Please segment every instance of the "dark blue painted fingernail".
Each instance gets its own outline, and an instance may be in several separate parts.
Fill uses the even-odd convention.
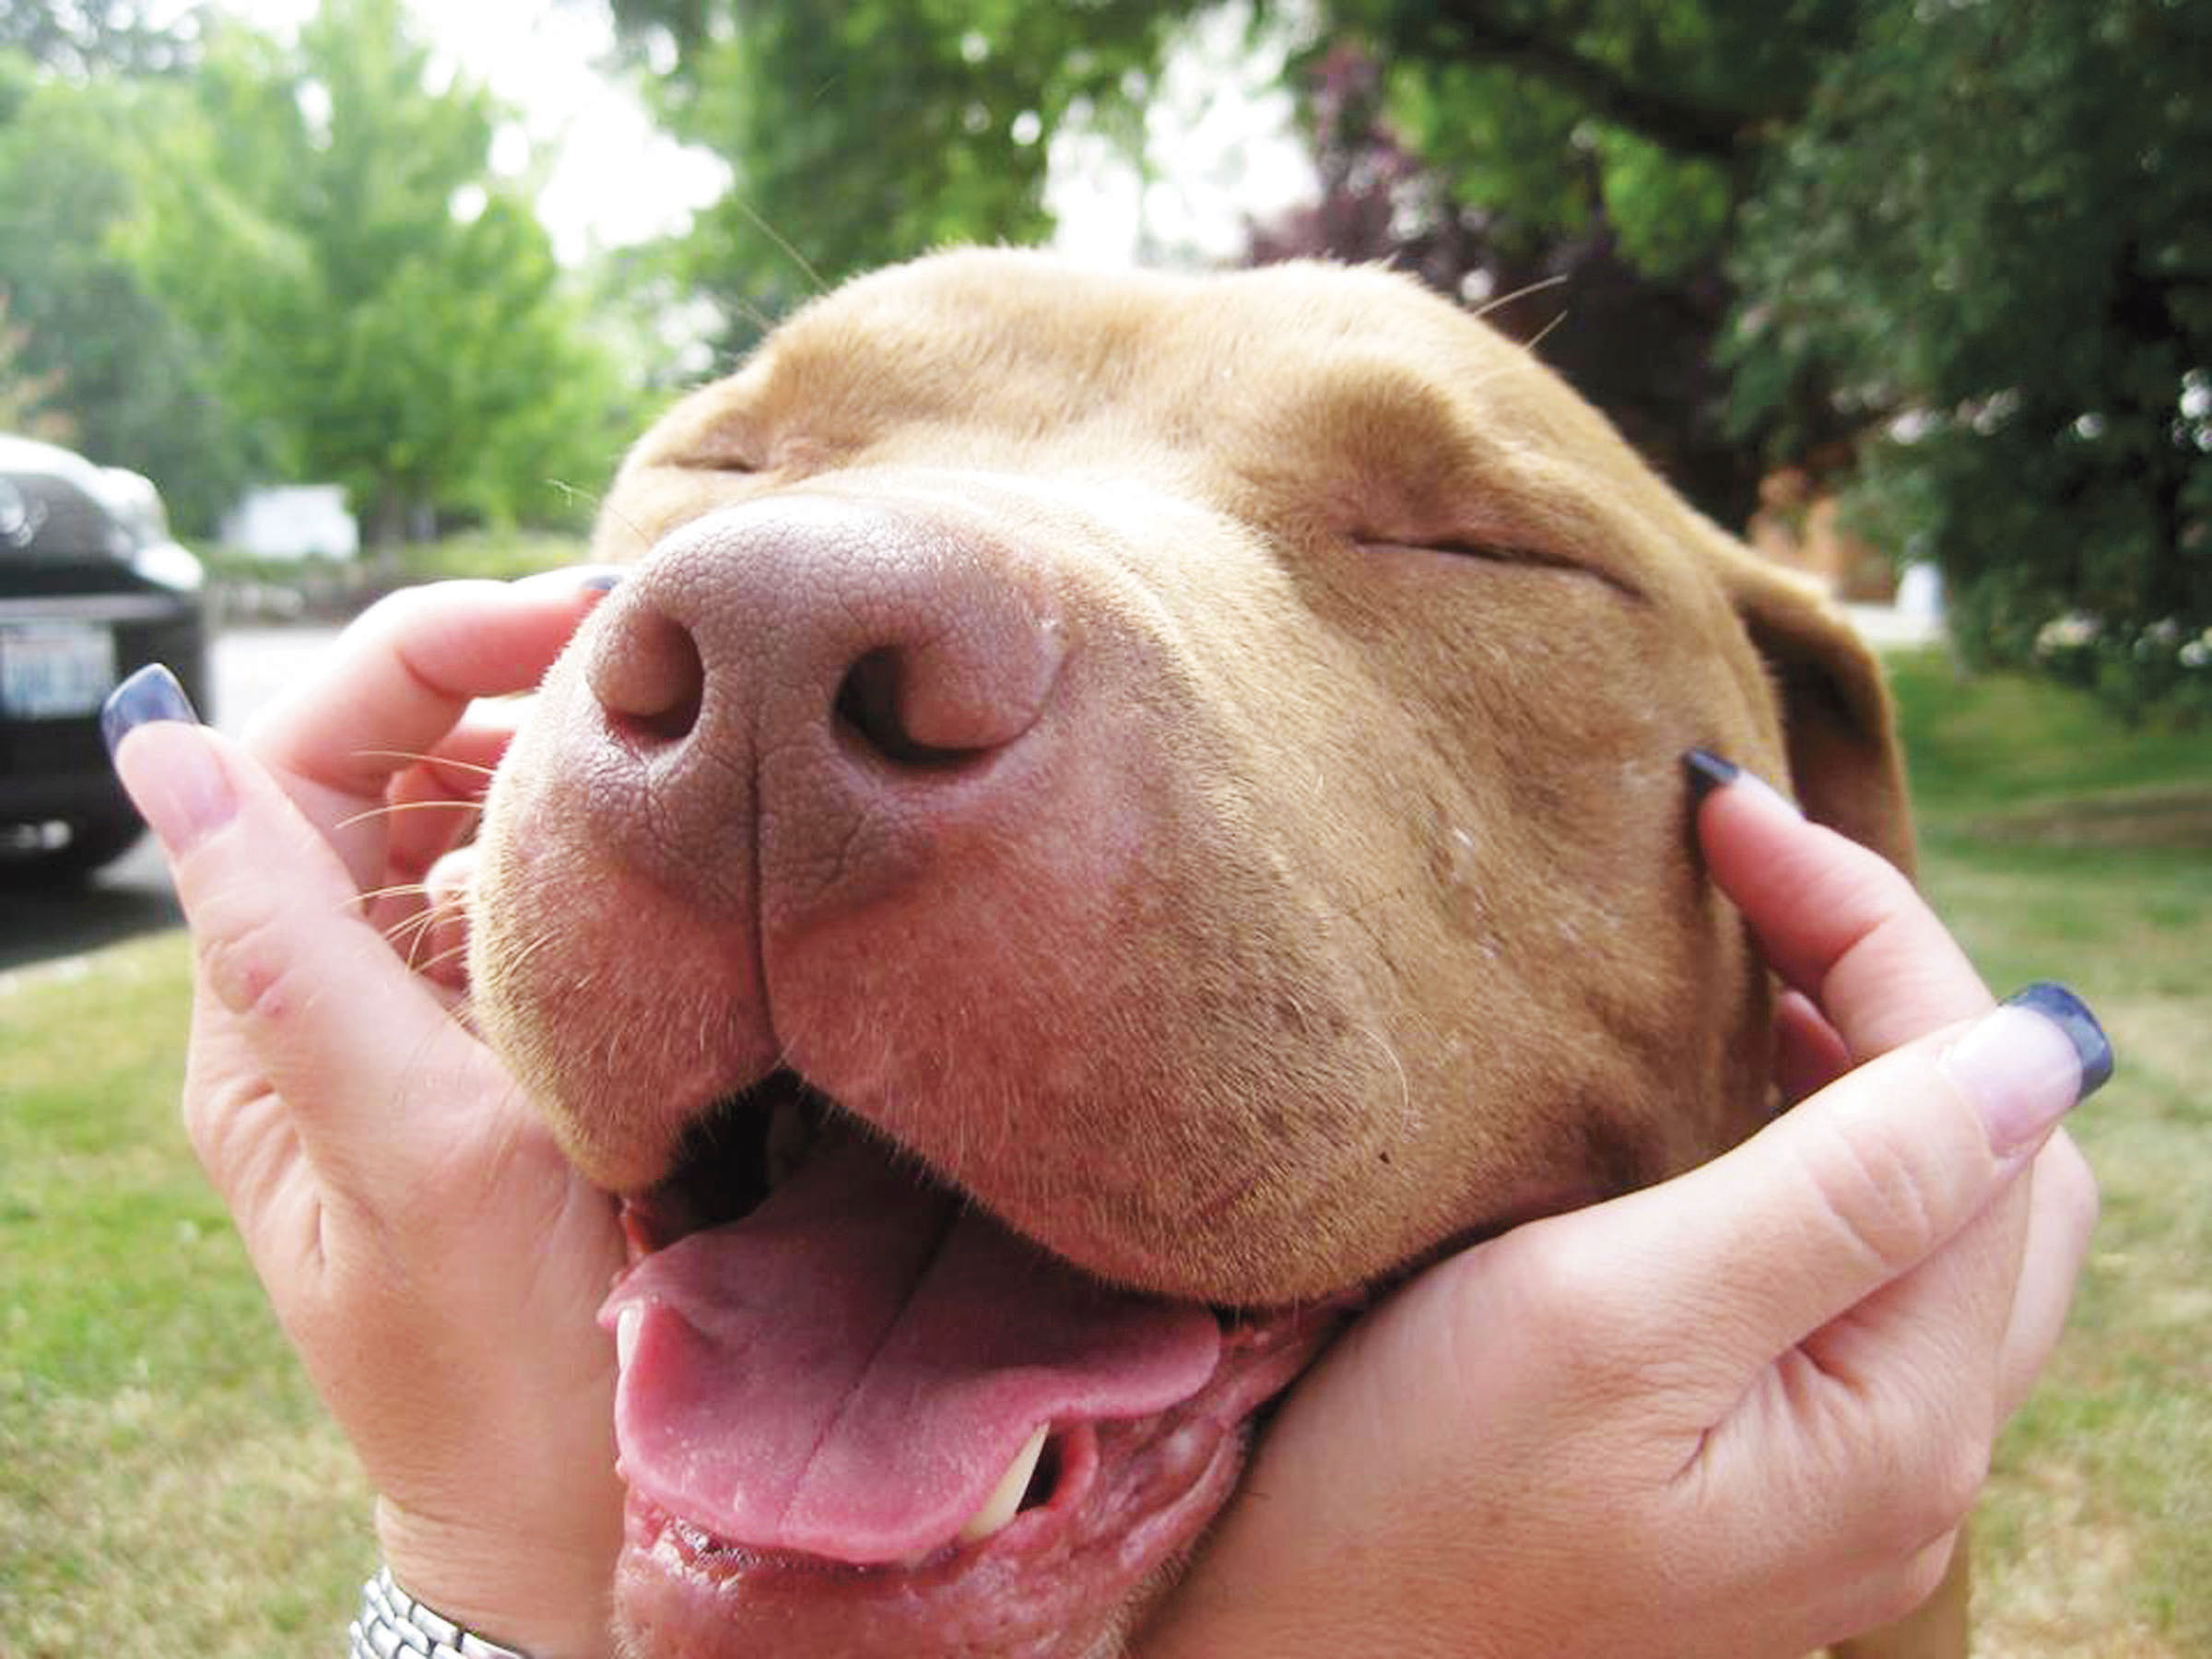
[[[2052,982],[2035,982],[2005,999],[2006,1004],[2037,1013],[2057,1026],[2073,1044],[2080,1059],[2081,1076],[2079,1098],[2086,1098],[2108,1082],[2114,1069],[2113,1050],[2105,1030],[2084,1001],[2066,986]]]
[[[196,724],[201,721],[183,688],[169,667],[154,663],[137,670],[117,686],[107,699],[100,716],[101,731],[111,755],[127,733],[152,721],[171,721]]]
[[[578,585],[582,591],[602,593],[609,592],[622,582],[623,578],[621,571],[601,571],[582,578]]]
[[[1690,748],[1682,758],[1690,788],[1693,806],[1700,804],[1712,792],[1734,782],[1742,774],[1739,767],[1717,755],[1700,748]]]

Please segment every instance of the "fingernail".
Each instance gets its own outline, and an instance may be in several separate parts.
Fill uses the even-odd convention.
[[[112,691],[103,705],[100,720],[102,735],[112,758],[125,734],[148,722],[171,721],[198,725],[199,716],[174,674],[162,664],[151,664],[133,673]]]
[[[1741,768],[1719,756],[1700,748],[1690,748],[1682,757],[1690,789],[1693,806],[1700,804],[1712,792],[1732,782],[1741,776]]]
[[[1737,783],[1756,791],[1788,809],[1794,815],[1802,816],[1797,806],[1765,780],[1712,751],[1694,747],[1684,752],[1682,762],[1688,782],[1693,810],[1716,790]]]
[[[2004,1157],[2032,1145],[2073,1106],[2108,1080],[2112,1069],[2112,1048],[2100,1026],[2080,999],[2062,986],[2040,982],[2015,994],[1961,1035],[1942,1056],[1942,1064],[1977,1106],[1993,1150]]]
[[[2079,1058],[2081,1072],[2079,1098],[2085,1098],[2100,1089],[2112,1077],[2114,1066],[2113,1052],[2109,1037],[2088,1005],[2067,986],[2053,982],[2035,982],[2006,998],[2006,1006],[2028,1009],[2044,1017],[2065,1032]]]
[[[564,592],[594,596],[603,595],[623,581],[625,571],[606,565],[570,565],[539,571],[513,579],[513,585],[545,593]]]
[[[102,723],[119,774],[133,802],[171,857],[177,857],[235,816],[236,798],[229,780],[179,686],[165,669],[141,670],[117,688],[103,710]],[[125,747],[125,738],[141,734]]]

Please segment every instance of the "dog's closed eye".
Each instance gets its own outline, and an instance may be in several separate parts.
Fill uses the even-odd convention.
[[[1648,597],[1638,586],[1611,570],[1570,559],[1519,542],[1455,536],[1425,536],[1414,539],[1355,533],[1350,539],[1366,551],[1379,555],[1438,555],[1481,561],[1488,564],[1552,571],[1595,580],[1630,599],[1642,601]]]

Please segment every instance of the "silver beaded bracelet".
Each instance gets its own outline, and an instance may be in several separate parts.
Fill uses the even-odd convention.
[[[424,1655],[430,1659],[527,1659],[527,1655],[471,1632],[411,1598],[396,1585],[387,1567],[365,1583],[359,1616],[348,1630],[348,1659],[394,1659],[394,1655]]]

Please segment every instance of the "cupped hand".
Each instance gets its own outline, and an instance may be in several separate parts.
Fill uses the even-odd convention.
[[[1360,1324],[1299,1387],[1264,1443],[1238,1503],[1143,1647],[1148,1659],[1193,1654],[1799,1654],[1906,1613],[1938,1583],[2002,1425],[2055,1344],[2095,1215],[2094,1185],[2071,1141],[2050,1126],[2110,1065],[2093,1019],[2054,987],[2001,1009],[1904,877],[1871,853],[1806,820],[1764,784],[1741,777],[1711,793],[1699,823],[1709,863],[1785,980],[1782,1072],[1815,1092],[1740,1147],[1684,1176],[1622,1199],[1526,1226],[1433,1268]]]
[[[379,1494],[379,1536],[398,1582],[449,1616],[546,1659],[606,1653],[606,1599],[622,1514],[611,1433],[614,1355],[593,1316],[624,1255],[612,1203],[577,1179],[498,1063],[454,1013],[452,921],[432,903],[439,859],[464,835],[507,735],[495,709],[471,705],[533,688],[601,590],[577,571],[512,583],[458,582],[403,594],[374,607],[343,635],[321,672],[258,722],[242,747],[193,722],[171,680],[126,683],[110,707],[118,771],[167,851],[194,944],[195,995],[183,1114],[194,1147],[230,1210],[280,1322]]]

